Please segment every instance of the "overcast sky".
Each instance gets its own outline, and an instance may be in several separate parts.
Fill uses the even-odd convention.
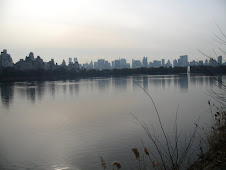
[[[222,36],[216,25],[217,23],[223,31],[226,32],[226,0],[0,0],[0,50],[7,49],[15,62],[26,56],[32,51],[35,56],[40,55],[46,62],[53,58],[60,64],[64,58],[68,62],[68,57],[77,57],[81,63],[102,58],[110,61],[119,58],[126,58],[130,63],[133,58],[138,60],[147,55],[149,62],[155,59],[159,60],[163,58],[171,60],[185,54],[189,55],[189,61],[193,60],[206,59],[196,50],[198,49],[206,53],[214,56],[213,49],[220,55],[223,53],[217,47],[226,48],[215,41],[213,33]]]

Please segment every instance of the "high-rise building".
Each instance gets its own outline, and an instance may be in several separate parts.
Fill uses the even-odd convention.
[[[115,66],[115,62],[113,61],[112,61],[112,69],[116,68],[115,67],[114,64]]]
[[[205,65],[208,65],[209,64],[207,58],[205,61]]]
[[[222,56],[219,56],[218,59],[218,64],[222,65]]]
[[[114,68],[116,69],[120,69],[120,60],[115,60],[114,63]]]
[[[172,67],[172,65],[169,59],[165,65],[165,67]]]
[[[107,61],[105,61],[104,65],[104,69],[111,69],[111,64]]]
[[[91,61],[89,65],[89,69],[93,69],[93,62]]]
[[[174,59],[173,62],[173,67],[177,67],[178,65],[178,63],[176,59]]]
[[[161,67],[161,61],[155,60],[153,62],[153,67],[157,67],[155,68]]]
[[[202,66],[204,64],[202,60],[201,59],[198,63],[199,66]]]
[[[56,69],[56,67],[53,57],[48,63],[50,69],[52,70]]]
[[[153,67],[153,62],[149,62],[149,67]]]
[[[124,68],[126,64],[126,59],[120,59],[120,68]]]
[[[61,66],[65,67],[66,65],[65,59],[64,61],[63,59]]]
[[[33,52],[30,52],[28,57],[30,57],[28,58],[32,61],[34,61],[34,56]]]
[[[164,68],[165,64],[165,59],[162,59],[162,65]]]
[[[13,65],[14,65],[11,57],[10,54],[7,54],[7,50],[5,48],[2,53],[1,51],[0,60],[0,68],[3,67],[1,68],[8,67],[13,67]]]
[[[184,56],[180,56],[179,63],[178,61],[179,66],[185,67],[188,66],[188,55],[182,55]]]
[[[74,63],[78,62],[77,58],[74,58]]]
[[[148,65],[147,57],[143,57],[142,64],[143,67],[147,67]]]
[[[132,68],[139,68],[143,65],[141,65],[141,61],[139,60],[132,60]]]
[[[216,60],[212,58],[210,58],[209,63],[210,66],[217,66],[218,64]]]
[[[98,62],[98,69],[101,70],[105,69],[105,60],[103,59],[98,59],[97,64]]]
[[[120,67],[121,69],[126,68],[130,68],[130,64],[126,62],[126,59],[120,59]]]
[[[68,65],[69,64],[72,64],[72,58],[69,58],[68,62],[69,61]]]
[[[99,69],[98,66],[98,62],[94,62],[94,69]]]

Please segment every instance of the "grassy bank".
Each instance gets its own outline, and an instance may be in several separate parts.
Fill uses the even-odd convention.
[[[189,170],[198,169],[226,169],[226,112],[224,107],[217,107],[209,102],[210,108],[211,108],[211,112],[213,115],[213,120],[211,124],[208,128],[199,128],[204,132],[205,136],[204,137],[200,136],[200,140],[202,140],[204,144],[207,148],[206,152],[200,154],[198,160],[193,163],[189,168]],[[200,150],[203,150],[202,146],[200,146]],[[212,111],[212,108],[214,108],[215,112]]]

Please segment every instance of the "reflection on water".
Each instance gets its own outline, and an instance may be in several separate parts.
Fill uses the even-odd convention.
[[[187,91],[188,89],[188,80],[189,76],[187,75],[183,76],[182,76],[178,78],[178,84],[182,92],[183,91]]]
[[[37,83],[36,81],[36,88],[37,92],[38,100],[41,100],[45,92],[45,82],[38,81]]]
[[[199,79],[199,85],[202,86],[203,86],[203,76],[200,76]]]
[[[0,116],[0,169],[69,169],[100,169],[99,164],[99,156],[103,156],[106,162],[110,162],[116,159],[129,166],[126,168],[130,170],[135,162],[131,153],[131,147],[140,146],[140,138],[145,139],[146,136],[144,132],[129,113],[133,113],[150,125],[154,125],[158,134],[158,126],[154,108],[150,103],[149,99],[136,83],[140,84],[145,90],[151,94],[161,115],[162,121],[166,130],[171,132],[171,128],[174,121],[174,114],[179,102],[180,106],[178,117],[179,124],[184,131],[189,131],[192,127],[199,116],[205,120],[208,118],[208,104],[209,96],[204,93],[206,89],[219,87],[223,88],[216,80],[206,76],[184,75],[168,75],[164,76],[160,75],[151,76],[143,75],[123,77],[93,78],[57,81],[48,81],[4,83],[0,84],[1,99]],[[219,80],[224,81],[225,76],[217,76]]]
[[[49,82],[48,87],[49,85],[48,90],[54,98],[55,94],[55,84],[56,86],[55,82]]]
[[[172,79],[167,79],[167,85],[170,86],[172,81]],[[186,76],[187,76],[187,75],[186,74]]]
[[[70,95],[72,95],[73,97],[74,93],[74,84],[70,82],[69,85],[69,91]]]
[[[222,89],[223,83],[223,76],[221,75],[219,75],[217,76],[218,86],[221,90]]]
[[[29,86],[29,84],[26,88],[27,99],[31,101],[33,103],[35,103],[36,95],[36,87],[32,85],[33,86]]]
[[[143,77],[143,86],[146,91],[148,88],[148,77]]]
[[[161,84],[161,78],[152,78],[154,79],[150,79],[150,84],[152,84],[153,82],[154,86],[155,87],[159,87]],[[171,80],[172,79],[167,79],[167,82],[170,82]],[[169,85],[169,84],[168,83],[168,85]]]
[[[165,87],[165,79],[162,79],[162,83],[161,81],[162,85],[162,88],[164,91]]]
[[[66,84],[66,80],[64,80],[63,83],[63,92],[65,96],[66,94],[67,88]]]
[[[13,101],[14,93],[14,84],[12,83],[8,83],[4,84],[1,84],[0,88],[1,94],[1,98],[2,104],[5,108],[9,108]]]
[[[115,90],[121,92],[125,91],[131,87],[134,91],[137,85],[133,83],[136,82],[140,84],[147,90],[152,86],[156,88],[160,87],[164,90],[172,86],[177,87],[183,92],[187,92],[189,88],[189,84],[193,86],[209,86],[212,88],[215,86],[222,88],[223,75],[219,75],[213,78],[206,76],[192,76],[185,74],[186,75],[174,76],[132,76],[130,81],[130,77],[112,78],[108,78],[86,79],[65,81],[59,81],[61,82],[60,86],[56,81],[46,82],[39,81],[35,82],[10,83],[4,83],[0,84],[1,98],[1,103],[5,108],[9,108],[13,101],[14,93],[14,88],[16,88],[16,92],[22,99],[26,96],[29,101],[34,104],[36,102],[36,98],[41,101],[43,97],[49,93],[54,97],[57,90],[63,90],[63,94],[67,96],[67,91],[69,88],[69,93],[71,96],[79,94],[79,87],[82,83],[83,88],[91,88],[91,91],[95,91],[95,87],[97,87],[99,91],[105,91],[113,88]],[[130,85],[132,86],[128,86],[128,82]]]
[[[113,87],[118,91],[123,92],[127,90],[127,83],[128,79],[123,77],[121,78],[112,78],[112,87]]]
[[[108,90],[108,88],[110,84],[111,79],[107,78],[105,79],[96,79],[97,83],[97,84],[99,91],[105,91],[107,88]]]

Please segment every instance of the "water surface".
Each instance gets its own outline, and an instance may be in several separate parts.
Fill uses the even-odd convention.
[[[148,126],[153,126],[160,139],[162,138],[159,128],[156,113],[150,99],[140,87],[136,83],[140,84],[152,97],[160,114],[164,127],[170,137],[174,124],[176,110],[179,104],[178,119],[178,126],[186,133],[194,129],[194,124],[200,116],[200,122],[205,123],[210,121],[211,116],[208,105],[208,100],[215,102],[210,95],[210,91],[213,90],[220,92],[222,87],[213,78],[206,76],[180,75],[160,76],[142,76],[137,76],[101,78],[92,78],[63,81],[48,81],[40,82],[32,81],[9,83],[4,83],[0,84],[0,165],[0,169],[8,169],[12,170],[29,169],[100,169],[100,165],[99,156],[104,157],[108,166],[112,161],[117,160],[121,162],[123,166],[129,169],[134,166],[134,159],[131,150],[132,147],[142,147],[140,139],[144,141],[147,146],[152,147],[147,140],[147,136],[139,124],[131,114],[144,121]],[[224,80],[225,76],[218,77]]]

